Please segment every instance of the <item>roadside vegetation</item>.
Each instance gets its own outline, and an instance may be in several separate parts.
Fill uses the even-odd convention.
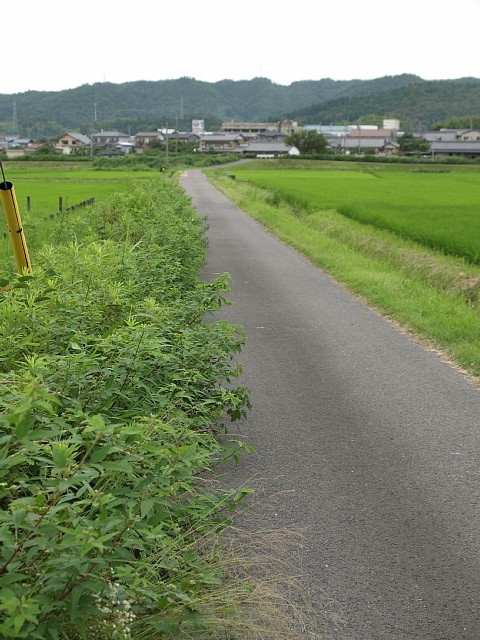
[[[446,167],[405,165],[379,165],[356,163],[274,161],[249,163],[235,167],[235,180],[228,179],[222,169],[207,171],[209,178],[244,210],[364,299],[429,347],[440,352],[476,379],[480,377],[480,224],[477,211],[480,175],[474,167]]]
[[[84,209],[73,209],[78,204],[91,198],[100,203],[117,193],[124,193],[136,186],[144,184],[159,175],[172,175],[181,157],[185,162],[191,156],[179,153],[172,164],[165,164],[165,154],[156,152],[150,155],[141,156],[135,155],[116,158],[100,158],[93,160],[89,158],[77,158],[77,162],[70,156],[56,156],[54,160],[26,161],[18,160],[3,162],[8,179],[14,183],[16,196],[26,234],[29,251],[33,251],[47,242],[59,242],[65,237],[71,237],[71,233],[79,233],[86,221]],[[10,242],[5,228],[0,236],[0,262],[7,260],[11,252]],[[207,164],[206,159],[198,154],[192,154],[191,163],[198,162],[201,167]],[[214,165],[225,157],[211,156],[210,161]]]
[[[73,152],[67,156],[55,151],[52,145],[47,145],[26,156],[10,159],[0,152],[0,160],[6,165],[16,166],[21,170],[27,170],[33,165],[37,166],[41,165],[69,169],[78,169],[81,164],[86,168],[109,170],[115,169],[140,171],[145,170],[151,170],[164,171],[177,168],[192,166],[199,166],[204,167],[233,161],[239,158],[237,154],[221,154],[196,152],[193,145],[183,143],[167,152],[165,146],[156,146],[152,143],[152,147],[139,154],[135,153],[125,154],[121,152],[115,155],[98,156],[89,154],[87,150]]]
[[[248,490],[224,487],[215,476],[223,464],[250,449],[226,432],[231,421],[243,417],[249,406],[248,390],[235,384],[240,369],[236,359],[245,338],[240,327],[212,319],[230,286],[227,274],[207,284],[197,280],[206,247],[203,226],[178,186],[164,177],[156,177],[94,205],[63,224],[61,239],[35,243],[32,252],[33,275],[16,276],[10,259],[1,261],[0,306],[0,631],[1,638],[115,640],[133,638],[254,637],[266,623],[263,610],[278,622],[283,614],[271,610],[264,593],[250,581],[239,548],[227,554],[221,543],[221,533],[232,524],[232,514]],[[261,637],[288,637],[289,626],[279,624]]]
[[[84,164],[48,162],[22,162],[3,163],[6,173],[7,179],[13,182],[18,205],[27,237],[27,242],[30,253],[47,242],[58,242],[72,237],[72,233],[81,234],[85,228],[85,224],[91,224],[91,217],[84,208],[73,209],[76,205],[92,198],[99,204],[116,193],[123,192],[135,185],[151,180],[155,174],[150,170],[127,172],[119,170],[113,171],[100,171]],[[9,262],[11,254],[11,246],[6,227],[0,237],[0,264]]]
[[[225,640],[295,640],[303,628],[309,605],[299,606],[304,594],[288,568],[269,549],[282,547],[289,558],[302,547],[293,533],[271,532],[248,534],[235,528],[235,515],[250,489],[224,485],[220,471],[253,451],[235,435],[235,421],[244,417],[250,405],[248,389],[238,385],[239,355],[245,338],[241,327],[214,319],[231,286],[227,273],[206,284],[198,281],[206,250],[205,226],[169,172],[139,171],[109,166],[107,170],[44,162],[7,164],[6,177],[14,182],[34,272],[18,277],[8,237],[0,254],[0,573],[0,637],[33,640],[108,640],[198,638]],[[48,215],[60,194],[71,201],[95,195],[94,206]],[[32,210],[24,215],[26,194],[32,196]]]

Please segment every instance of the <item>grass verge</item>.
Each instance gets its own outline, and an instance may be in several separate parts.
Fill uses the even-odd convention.
[[[293,206],[284,200],[278,193],[259,188],[241,180],[229,181],[224,171],[215,170],[205,172],[214,184],[243,210],[332,276],[418,340],[461,368],[477,383],[480,379],[480,268],[458,258],[446,256],[412,241],[403,239],[391,232],[344,217],[334,210],[320,211],[307,211],[297,204]]]

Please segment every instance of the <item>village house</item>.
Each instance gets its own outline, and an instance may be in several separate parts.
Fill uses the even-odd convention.
[[[238,148],[240,144],[245,143],[245,138],[239,134],[230,134],[219,132],[215,133],[203,135],[199,137],[199,150],[202,152],[214,152],[221,153],[230,152]]]
[[[476,129],[439,129],[441,130],[414,134],[425,139],[430,143],[430,157],[443,158],[454,156],[469,159],[480,158],[480,130]]]
[[[200,136],[194,133],[190,132],[180,132],[174,131],[174,132],[162,134],[161,140],[164,145],[170,144],[170,148],[178,148],[180,145],[190,143],[196,143],[200,140]]]
[[[458,139],[464,141],[479,141],[480,139],[480,130],[476,129],[468,129],[470,130],[463,131],[459,131],[458,134]]]
[[[341,154],[360,153],[358,154],[372,153],[380,155],[396,155],[399,151],[399,146],[397,142],[397,138],[399,134],[400,122],[395,119],[384,119],[382,128],[376,125],[358,124],[326,125],[308,124],[303,127],[306,131],[313,130],[321,134],[327,139],[330,149],[336,153]]]
[[[358,125],[360,126],[351,128],[348,134],[348,137],[355,140],[361,139],[370,139],[379,140],[385,142],[385,141],[394,140],[396,136],[396,132],[392,129],[382,128],[371,126],[372,127]]]
[[[278,122],[237,122],[223,123],[220,131],[199,136],[199,152],[214,152],[218,153],[233,152],[241,154],[253,154],[257,157],[274,157],[298,153],[296,148],[286,145],[284,141],[289,134],[301,129],[296,122],[289,120],[285,120]]]
[[[400,145],[396,142],[390,141],[378,149],[378,155],[387,156],[394,156],[399,155],[400,151]]]
[[[469,140],[459,140],[441,141],[432,141],[430,144],[430,151],[431,157],[442,158],[454,156],[461,157],[468,159],[480,158],[480,140],[471,141]]]
[[[161,134],[158,130],[156,131],[141,131],[137,133],[134,137],[135,143],[135,149],[138,153],[142,153],[145,149],[149,147],[151,143],[160,139]]]
[[[390,129],[371,127],[373,128],[359,127],[350,130],[343,138],[341,144],[345,153],[358,152],[362,153],[369,152],[377,153],[389,143],[395,141],[396,133],[394,130]]]
[[[258,140],[240,146],[234,151],[244,154],[253,154],[258,158],[266,159],[280,157],[288,155],[290,156],[299,155],[299,151],[296,147],[286,144],[282,141],[273,142]]]
[[[64,154],[69,154],[73,151],[79,149],[87,150],[91,148],[92,141],[88,136],[75,132],[68,132],[57,138],[54,144],[54,149],[60,151]]]
[[[152,142],[161,142],[165,144],[167,141],[172,144],[185,143],[197,143],[200,136],[192,132],[179,132],[172,130],[164,131],[166,130],[158,130],[155,132],[138,132],[135,136],[135,149],[137,153],[141,153],[150,146]]]
[[[423,137],[430,142],[437,141],[447,142],[456,141],[476,141],[480,140],[480,130],[476,129],[441,129],[437,131],[431,131],[424,133],[415,134]]]
[[[265,142],[283,142],[287,135],[289,135],[284,132],[280,131],[274,131],[268,130],[270,131],[265,131],[261,132],[258,136],[258,140]]]
[[[0,151],[6,155],[10,159],[15,158],[24,157],[34,152],[39,146],[43,146],[43,143],[35,143],[29,138],[23,138],[16,136],[6,136],[0,139]]]
[[[127,134],[117,131],[104,131],[103,129],[99,132],[93,133],[91,137],[92,143],[95,147],[100,147],[115,148],[120,143],[131,143],[131,136]]]

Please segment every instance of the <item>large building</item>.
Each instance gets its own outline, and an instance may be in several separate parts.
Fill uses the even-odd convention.
[[[277,122],[233,122],[223,123],[220,130],[225,133],[238,134],[254,134],[258,135],[265,132],[279,132],[288,135],[291,133],[300,129],[298,123],[290,120],[285,120]]]

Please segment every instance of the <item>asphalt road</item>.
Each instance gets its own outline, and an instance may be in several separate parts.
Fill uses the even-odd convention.
[[[255,476],[262,489],[253,506],[260,527],[298,529],[305,533],[301,571],[316,609],[315,622],[326,640],[480,640],[480,392],[463,375],[417,344],[236,208],[209,184],[199,170],[190,170],[181,180],[199,214],[208,217],[210,246],[205,277],[227,271],[234,277],[233,306],[225,309],[222,316],[244,326],[248,341],[240,359],[245,369],[243,382],[251,388],[253,409],[241,429],[242,437],[259,451],[228,472],[232,484]]]

